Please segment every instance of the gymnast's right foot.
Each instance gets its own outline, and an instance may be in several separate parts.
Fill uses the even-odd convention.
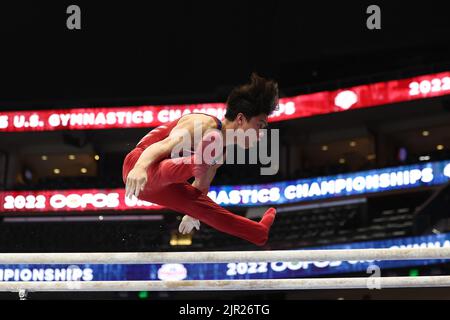
[[[269,208],[264,214],[259,223],[263,226],[264,232],[258,240],[252,242],[255,244],[259,246],[264,246],[267,242],[269,238],[270,229],[274,221],[276,214],[276,209],[274,208]]]
[[[260,222],[262,224],[269,230],[272,225],[276,215],[276,209],[272,207],[265,212]]]

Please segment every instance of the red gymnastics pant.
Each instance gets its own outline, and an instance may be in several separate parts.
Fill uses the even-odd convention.
[[[235,214],[221,207],[198,189],[189,184],[187,180],[193,177],[193,168],[194,164],[185,163],[181,163],[175,159],[165,159],[160,162],[151,165],[147,168],[148,178],[144,190],[140,192],[138,198],[142,200],[158,204],[178,212],[191,216],[220,231],[246,240],[260,246],[264,245],[267,242],[269,231],[275,216],[275,209],[271,208],[266,212],[260,222],[257,222]],[[135,148],[126,156],[123,166],[123,180],[126,184],[126,178],[143,151],[141,148]]]

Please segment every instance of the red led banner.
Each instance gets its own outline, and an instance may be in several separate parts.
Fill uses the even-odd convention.
[[[0,112],[0,132],[29,131],[72,130],[124,128],[154,127],[179,118],[183,115],[195,112],[207,113],[223,119],[226,106],[221,103],[208,104],[124,107],[63,109],[56,110]],[[387,104],[446,95],[450,93],[450,71],[436,74],[427,75],[406,79],[383,82],[332,91],[326,91],[281,99],[279,109],[268,119],[272,122],[299,118],[354,109],[371,107]]]
[[[7,213],[53,212],[84,211],[129,210],[140,209],[144,210],[161,209],[162,207],[156,204],[139,200],[134,197],[131,199],[125,198],[125,189],[84,189],[82,190],[72,190],[40,191],[0,192],[0,212]]]

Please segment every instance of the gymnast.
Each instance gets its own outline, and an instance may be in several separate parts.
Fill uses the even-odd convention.
[[[226,154],[226,147],[236,144],[245,149],[253,147],[262,137],[263,129],[267,127],[269,115],[276,110],[278,103],[278,86],[276,82],[261,77],[254,73],[251,77],[250,83],[234,88],[227,98],[225,118],[222,122],[216,117],[202,113],[187,114],[176,120],[155,128],[142,138],[136,146],[126,157],[123,164],[123,180],[126,186],[125,196],[130,198],[134,195],[139,199],[161,205],[185,215],[180,223],[179,231],[184,234],[200,228],[200,221],[222,232],[241,238],[261,247],[267,242],[270,229],[276,214],[276,208],[269,208],[258,222],[243,217],[226,210],[210,199],[207,195],[211,183]],[[244,134],[253,130],[255,135]],[[195,178],[192,184],[187,181],[193,177]]]

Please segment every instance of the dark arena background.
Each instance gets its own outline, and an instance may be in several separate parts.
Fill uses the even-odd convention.
[[[255,2],[173,1],[122,2],[62,1],[51,3],[17,1],[3,4],[0,9],[0,299],[21,299],[203,300],[207,299],[332,300],[450,299],[450,183],[450,18],[446,2],[286,1]],[[262,247],[219,231],[200,221],[200,228],[184,235],[178,230],[184,214],[152,202],[126,198],[122,170],[125,157],[149,131],[191,113],[203,112],[224,120],[228,95],[235,86],[247,83],[253,72],[279,83],[279,108],[269,116],[269,130],[278,131],[276,174],[263,176],[260,169],[269,165],[260,161],[246,164],[226,164],[219,169],[207,193],[212,200],[235,214],[257,221],[270,206],[278,210],[267,241]],[[23,254],[102,253],[105,258],[115,253],[140,252],[175,253],[182,259],[192,252],[214,252],[219,259],[221,251],[232,251],[236,258],[219,263],[171,261],[111,263],[17,260]],[[431,252],[416,259],[343,259],[243,261],[236,257],[250,250],[270,256],[278,251],[383,249]],[[79,285],[109,281],[159,281],[193,282],[202,281],[274,280],[272,290],[251,290],[250,283],[233,290],[221,290],[219,285],[195,290],[154,290],[150,287],[133,290],[79,290]],[[369,285],[352,288],[338,285],[321,291],[306,287],[277,288],[277,279],[332,279],[367,279]],[[370,284],[381,276],[381,281],[400,278],[403,283],[425,279],[420,285],[373,288]],[[33,290],[28,284],[52,286],[62,282],[69,285],[63,291]]]

